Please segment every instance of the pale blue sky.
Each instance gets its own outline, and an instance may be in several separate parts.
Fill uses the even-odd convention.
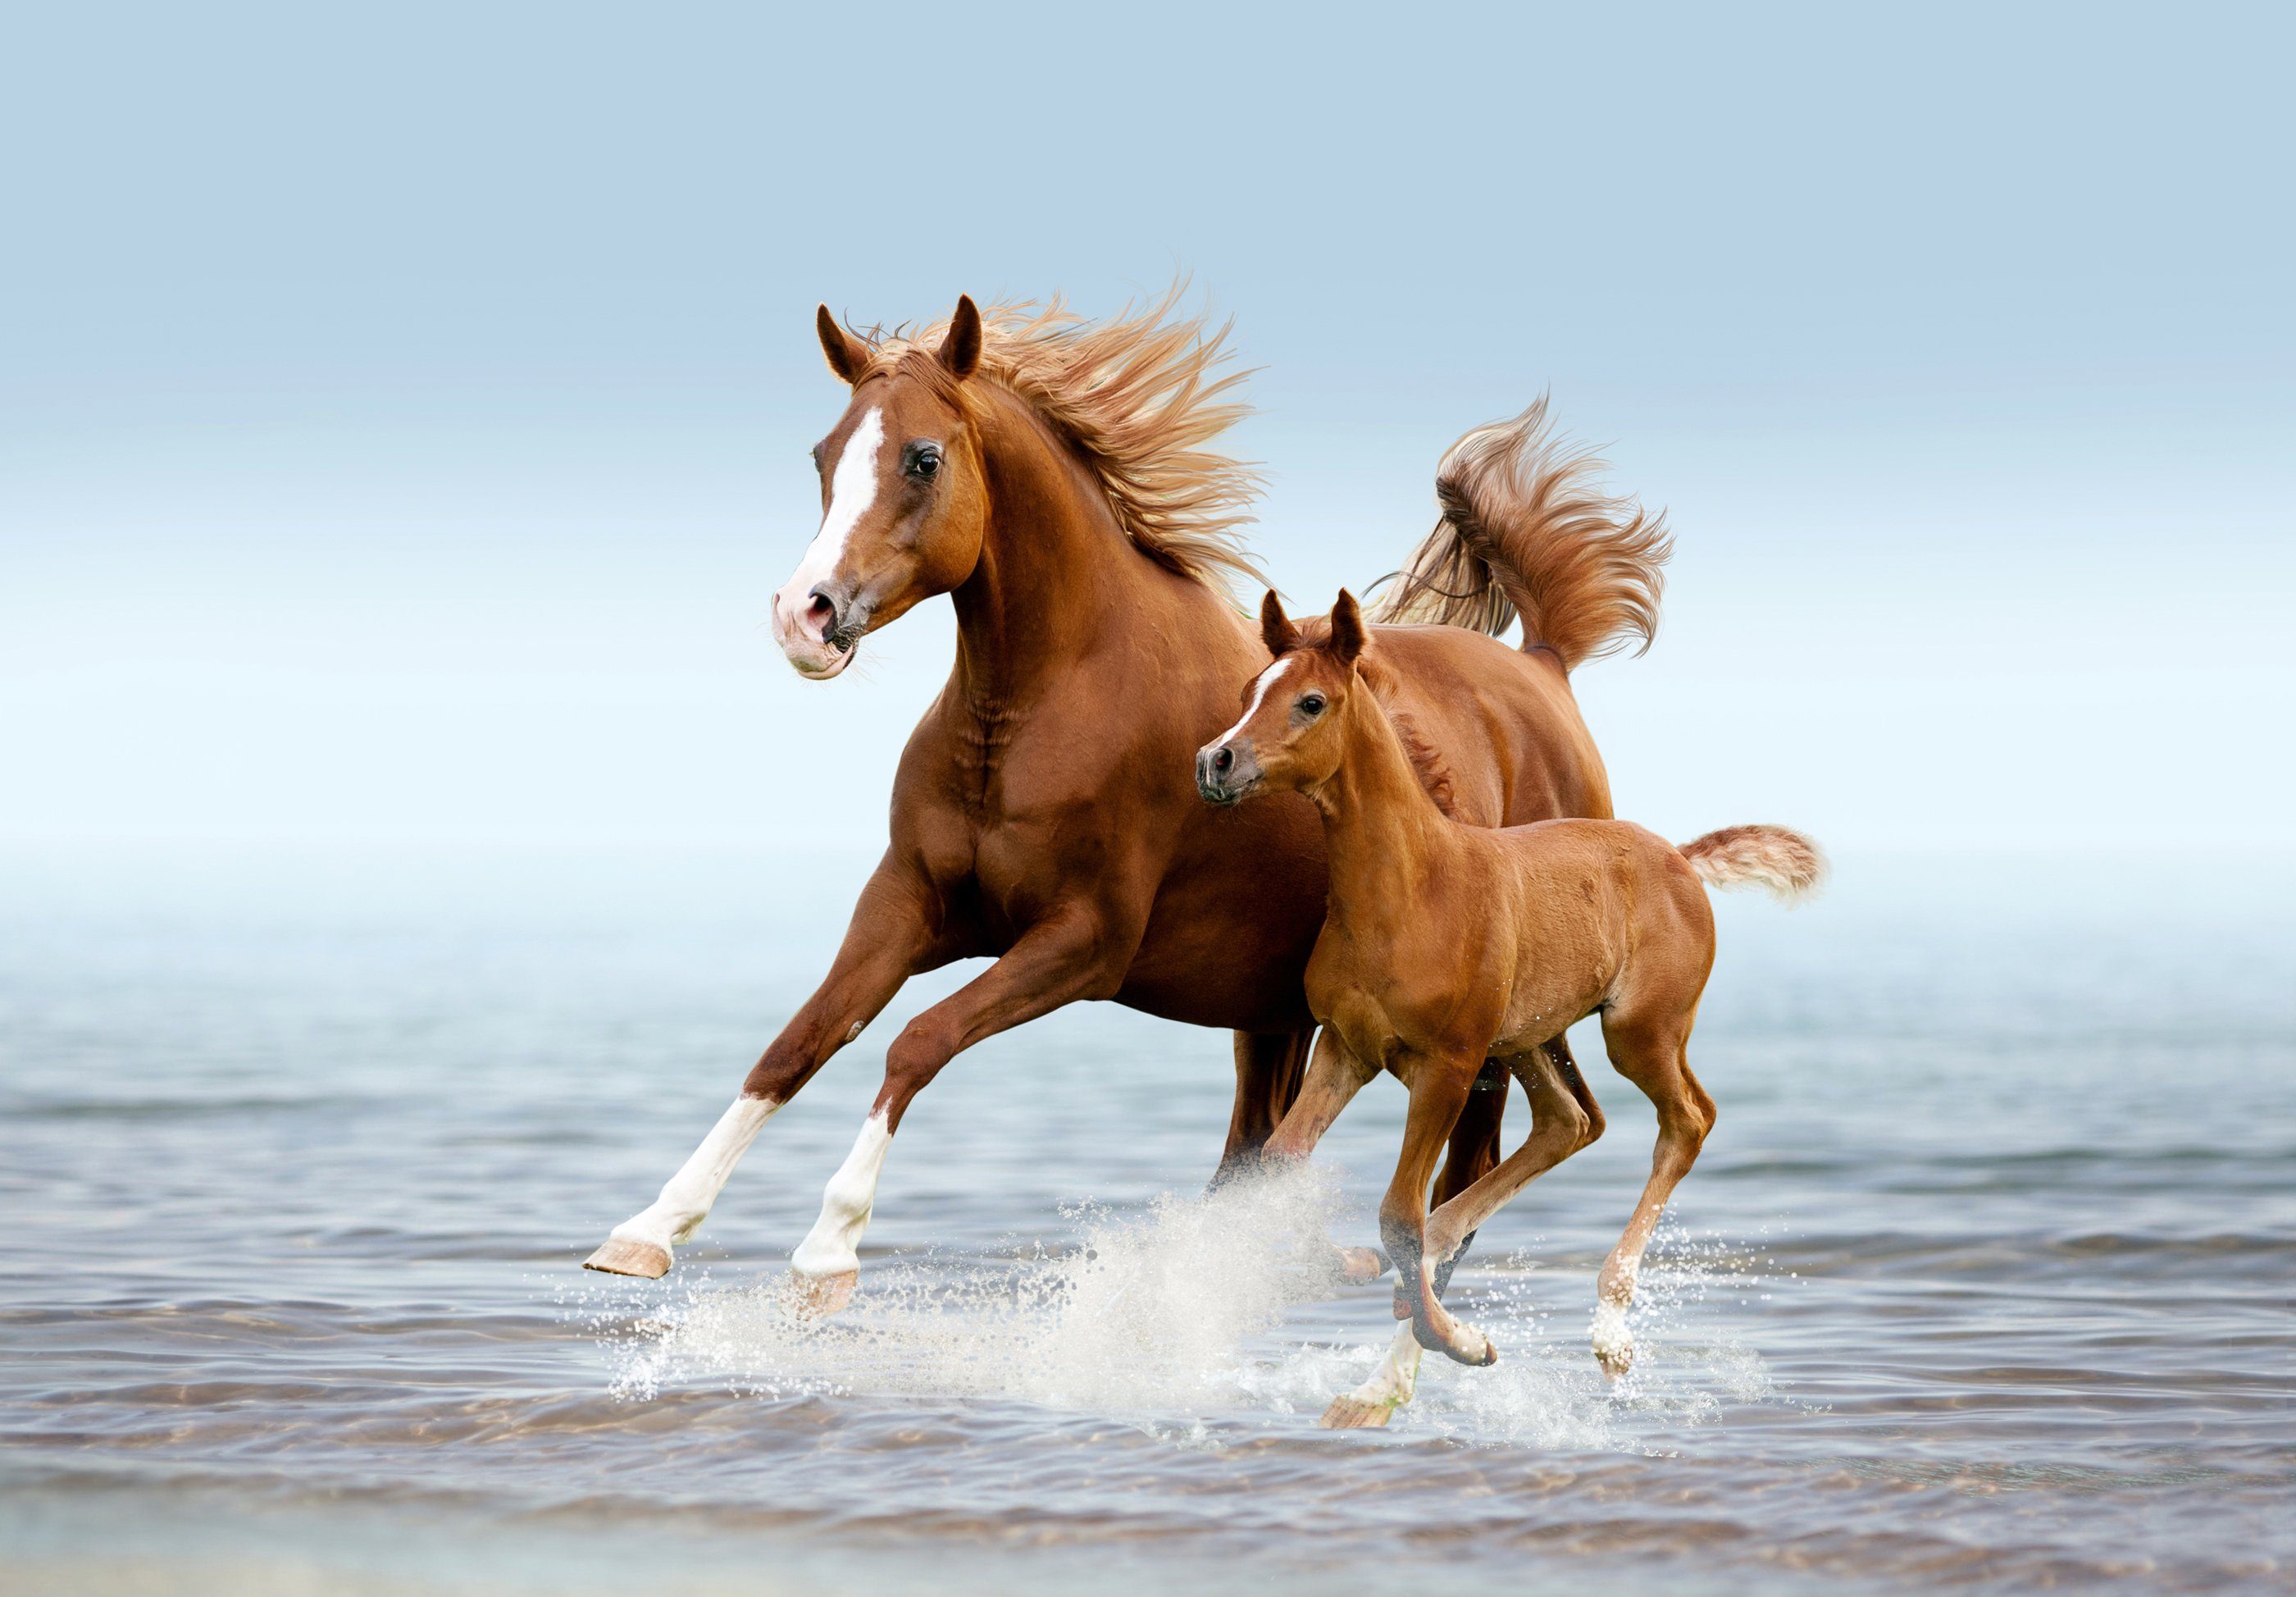
[[[1429,522],[1431,465],[1448,438],[1551,387],[1566,426],[1611,446],[1619,482],[1671,509],[1680,547],[1658,648],[1578,678],[1624,812],[1675,834],[1762,818],[1807,824],[1841,848],[2287,842],[2296,391],[2284,12],[1949,10],[1297,12],[823,8],[821,14],[554,6],[176,12],[92,7],[13,22],[0,58],[0,165],[9,204],[0,315],[0,844],[865,843],[880,836],[893,757],[949,657],[945,603],[872,638],[864,668],[826,686],[800,682],[774,651],[763,618],[818,516],[806,450],[840,407],[809,330],[818,299],[865,320],[939,315],[955,296],[1064,292],[1100,312],[1187,272],[1236,329],[1260,412],[1234,440],[1271,474],[1257,544],[1287,592],[1310,605],[1389,569]]]

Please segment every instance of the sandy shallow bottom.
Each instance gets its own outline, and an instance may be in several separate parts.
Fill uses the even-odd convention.
[[[2296,1071],[2285,879],[2191,900],[2187,870],[2089,868],[1848,861],[1833,899],[1798,916],[1734,903],[1694,1055],[1722,1123],[1652,1255],[1631,1379],[1605,1383],[1586,1349],[1594,1272],[1647,1168],[1650,1111],[1605,1067],[1589,1068],[1611,1131],[1486,1230],[1456,1296],[1503,1352],[1489,1371],[1429,1362],[1419,1396],[1386,1432],[1320,1432],[1323,1403],[1367,1372],[1390,1329],[1383,1288],[1334,1288],[1313,1265],[1321,1233],[1364,1241],[1400,1116],[1399,1090],[1370,1091],[1307,1180],[1202,1196],[1226,1114],[1226,1041],[1098,1006],[1068,1012],[967,1055],[918,1103],[889,1165],[853,1309],[824,1324],[791,1314],[780,1277],[873,1091],[882,1038],[964,972],[920,986],[768,1128],[703,1235],[660,1284],[586,1275],[578,1261],[682,1158],[825,956],[755,908],[786,901],[789,863],[729,860],[643,890],[492,893],[463,874],[211,910],[14,892],[0,928],[0,1200],[12,1218],[0,1291],[0,1534],[12,1591],[554,1592],[1389,1591],[1413,1567],[1468,1592],[1571,1578],[1607,1590],[2284,1590],[2296,1560],[2289,1282],[2296,1278],[2288,1086]],[[849,862],[814,862],[840,903]]]

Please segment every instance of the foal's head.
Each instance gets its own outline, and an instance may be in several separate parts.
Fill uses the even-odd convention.
[[[1196,770],[1200,795],[1208,802],[1226,806],[1262,793],[1295,791],[1320,785],[1337,770],[1343,753],[1342,709],[1350,693],[1365,690],[1357,664],[1367,638],[1355,597],[1341,589],[1323,637],[1313,640],[1289,619],[1274,590],[1267,592],[1260,612],[1263,638],[1275,662],[1246,688],[1242,719],[1198,752]]]
[[[973,300],[963,296],[938,350],[909,350],[885,364],[823,306],[816,316],[817,330],[830,367],[853,389],[843,416],[813,452],[821,480],[823,521],[795,572],[773,600],[774,635],[799,672],[819,680],[835,676],[849,663],[859,638],[922,600],[962,584],[980,559],[987,506],[980,446],[962,390],[980,363],[982,321]]]

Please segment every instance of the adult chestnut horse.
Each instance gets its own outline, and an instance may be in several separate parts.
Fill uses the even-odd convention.
[[[977,955],[996,962],[893,1039],[875,1104],[791,1265],[812,1304],[832,1310],[849,1297],[883,1159],[913,1098],[964,1048],[1077,1000],[1097,999],[1235,1033],[1236,1098],[1222,1170],[1234,1170],[1265,1141],[1296,1091],[1313,1030],[1301,977],[1324,914],[1325,871],[1319,820],[1297,796],[1220,811],[1196,799],[1193,751],[1234,719],[1237,687],[1269,663],[1257,630],[1224,591],[1225,574],[1258,575],[1237,539],[1254,477],[1204,446],[1245,411],[1219,367],[1225,334],[1172,313],[1177,293],[1141,312],[1093,325],[1054,305],[996,308],[987,319],[966,297],[946,324],[915,337],[858,335],[821,309],[816,325],[828,365],[851,389],[845,412],[815,451],[823,489],[821,528],[773,605],[775,638],[800,673],[826,681],[849,665],[860,638],[937,594],[951,594],[959,624],[955,668],[898,763],[888,851],[866,885],[826,979],[767,1048],[727,1111],[651,1206],[614,1230],[589,1266],[647,1278],[663,1275],[764,1124],[915,974]],[[1579,660],[1652,631],[1666,538],[1661,522],[1595,489],[1592,459],[1557,452],[1539,407],[1455,445],[1438,483],[1445,514],[1391,592],[1379,619],[1467,622],[1381,628],[1399,708],[1419,732],[1422,777],[1457,816],[1481,826],[1611,812],[1606,777],[1566,679]],[[1464,1119],[1441,1186],[1458,1191],[1495,1163],[1503,1089]],[[1521,652],[1486,636],[1521,611],[1527,636]]]

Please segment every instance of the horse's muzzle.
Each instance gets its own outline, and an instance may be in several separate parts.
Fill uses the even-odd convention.
[[[824,585],[800,595],[785,589],[774,597],[773,628],[775,638],[791,664],[802,675],[812,679],[826,679],[840,673],[852,659],[856,646],[867,626],[867,607],[854,598],[842,603]]]
[[[1259,782],[1260,770],[1249,741],[1209,744],[1199,751],[1196,762],[1196,778],[1200,796],[1207,803],[1226,806],[1242,802]]]

